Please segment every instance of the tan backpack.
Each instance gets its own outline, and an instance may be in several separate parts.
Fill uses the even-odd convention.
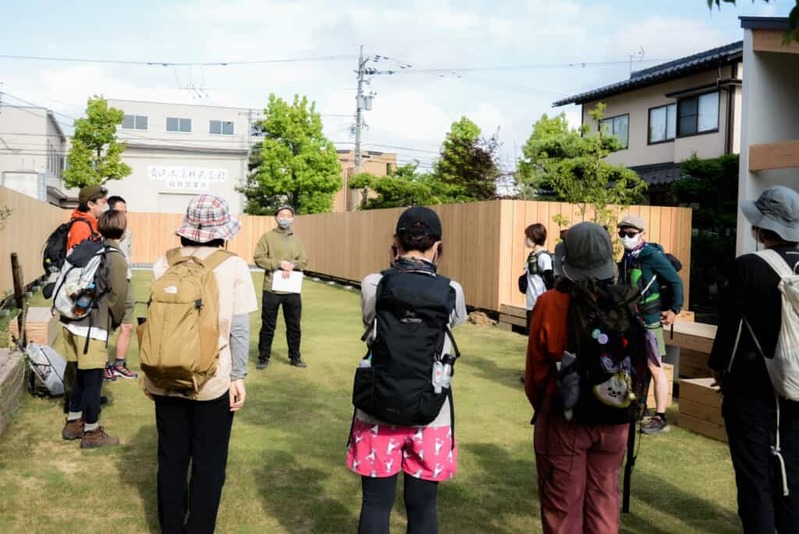
[[[219,306],[219,294],[214,269],[234,254],[223,250],[215,251],[204,260],[192,255],[184,257],[178,248],[167,251],[168,268],[162,277],[152,282],[146,320],[138,328],[140,363],[141,368],[153,385],[159,388],[189,394],[197,393],[202,385],[215,374],[220,351]]]

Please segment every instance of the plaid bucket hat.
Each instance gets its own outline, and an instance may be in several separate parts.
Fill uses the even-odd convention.
[[[177,231],[177,235],[199,243],[206,243],[216,239],[231,240],[236,236],[241,227],[240,221],[230,215],[227,202],[219,196],[211,194],[202,194],[196,196],[190,201],[181,225]]]

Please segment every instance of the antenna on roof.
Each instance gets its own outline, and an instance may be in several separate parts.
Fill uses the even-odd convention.
[[[633,63],[633,59],[636,58],[639,62],[643,60],[645,53],[643,47],[639,45],[639,50],[634,52],[628,53],[629,63],[629,75],[631,75],[633,71],[632,67]]]

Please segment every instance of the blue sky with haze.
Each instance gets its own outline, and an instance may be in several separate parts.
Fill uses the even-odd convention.
[[[794,1],[739,1],[739,5],[710,10],[704,0],[521,0],[467,1],[413,0],[380,2],[311,0],[77,1],[35,1],[5,1],[0,6],[0,55],[34,56],[163,62],[211,62],[334,57],[324,60],[220,66],[158,66],[24,60],[0,57],[0,86],[5,104],[21,104],[21,99],[54,109],[65,124],[82,113],[87,98],[95,93],[111,98],[262,108],[270,91],[289,99],[297,92],[316,101],[329,137],[342,149],[353,146],[349,128],[353,120],[356,64],[359,45],[364,45],[367,53],[391,57],[374,65],[387,71],[401,64],[411,65],[402,74],[373,76],[369,88],[376,93],[373,110],[365,114],[369,128],[364,134],[364,148],[397,152],[403,162],[414,158],[429,166],[451,123],[466,114],[489,135],[499,128],[504,161],[508,169],[541,114],[561,111],[550,106],[554,100],[623,79],[629,76],[631,55],[633,70],[743,39],[738,16],[786,16]],[[562,108],[574,122],[579,122],[577,107]]]

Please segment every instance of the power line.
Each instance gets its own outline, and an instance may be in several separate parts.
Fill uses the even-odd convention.
[[[177,62],[163,61],[122,60],[112,59],[84,58],[47,56],[37,56],[6,54],[0,54],[0,59],[16,60],[61,62],[104,64],[129,65],[174,67],[181,66],[195,66],[200,67],[254,65],[308,62],[350,60],[354,57],[350,55],[334,55],[297,58],[261,59],[247,60],[238,60],[207,62],[195,62],[181,61]]]

